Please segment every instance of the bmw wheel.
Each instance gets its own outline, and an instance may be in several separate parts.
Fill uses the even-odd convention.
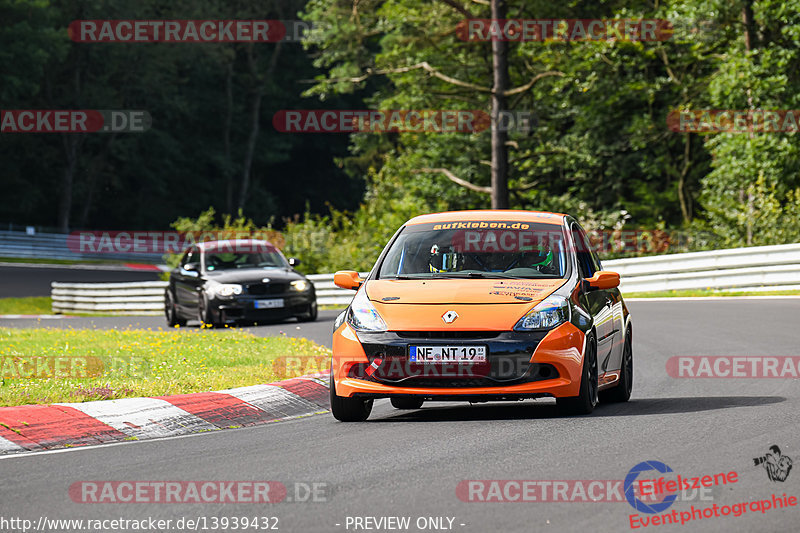
[[[318,306],[316,300],[309,304],[307,313],[297,316],[297,320],[300,322],[312,322],[317,320],[318,314]]]

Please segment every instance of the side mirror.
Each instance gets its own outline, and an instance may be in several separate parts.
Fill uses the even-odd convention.
[[[191,262],[181,266],[182,270],[189,272],[197,272],[199,269],[199,264],[197,263]]]
[[[589,287],[596,289],[610,289],[618,287],[620,283],[620,276],[618,273],[609,271],[597,271],[592,277],[585,280],[588,282]]]
[[[298,259],[296,258],[291,257],[293,258],[288,258],[288,262],[291,267],[295,267],[300,265],[301,263],[302,262]]]
[[[345,289],[357,290],[362,285],[363,281],[359,276],[358,272],[354,271],[339,271],[334,274],[334,284],[339,287]]]

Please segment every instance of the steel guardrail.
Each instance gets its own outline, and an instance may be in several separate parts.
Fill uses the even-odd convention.
[[[603,269],[620,272],[622,294],[629,293],[706,289],[756,291],[781,290],[800,290],[800,244],[731,249],[603,261]],[[127,283],[52,283],[53,313],[162,314],[164,304],[163,295],[168,282],[155,281]],[[332,274],[314,274],[306,276],[315,286],[318,305],[349,305],[355,292],[335,287]]]

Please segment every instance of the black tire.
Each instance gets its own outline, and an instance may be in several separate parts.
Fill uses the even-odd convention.
[[[309,306],[308,312],[304,314],[297,317],[298,322],[312,322],[317,320],[318,314],[318,305],[315,299]]]
[[[586,338],[586,352],[584,357],[579,396],[562,398],[557,398],[557,406],[560,412],[565,415],[576,415],[591,414],[598,402],[598,387],[597,350],[595,341],[593,335]]]
[[[394,408],[404,410],[411,410],[420,409],[424,402],[424,400],[415,398],[400,397],[391,398],[391,403]]]
[[[216,328],[221,326],[220,321],[215,321],[206,298],[204,295],[200,295],[198,303],[198,319],[201,328],[205,326]]]
[[[343,422],[361,422],[367,420],[371,412],[373,405],[373,400],[365,400],[357,398],[347,398],[341,397],[336,394],[334,381],[331,374],[330,383],[330,396],[331,412],[336,419]]]
[[[602,392],[600,397],[603,402],[614,403],[627,402],[630,398],[632,390],[633,380],[632,334],[630,329],[627,329],[626,338],[623,350],[623,357],[619,383],[611,389]]]
[[[182,326],[186,326],[186,320],[181,318],[178,314],[172,293],[168,289],[165,293],[165,316],[169,327]]]

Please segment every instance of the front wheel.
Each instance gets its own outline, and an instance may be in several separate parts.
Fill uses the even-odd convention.
[[[349,398],[341,397],[336,394],[333,376],[331,373],[330,382],[330,396],[331,412],[336,419],[343,422],[359,422],[367,420],[371,412],[373,405],[373,400],[366,400],[358,398]]]
[[[602,401],[612,403],[627,402],[630,398],[632,390],[633,378],[632,334],[630,329],[627,329],[626,338],[623,350],[623,356],[619,383],[610,390],[601,392],[601,397]]]
[[[220,327],[221,323],[215,320],[209,304],[205,296],[200,296],[198,302],[198,319],[201,328],[205,326],[213,328]]]
[[[318,306],[316,300],[309,304],[308,311],[302,315],[298,316],[297,317],[298,322],[312,322],[317,320],[318,314]]]
[[[596,350],[596,346],[593,336],[588,336],[586,340],[586,347],[582,371],[579,396],[562,398],[557,398],[557,404],[559,411],[567,415],[574,415],[591,414],[598,402],[598,376]]]

